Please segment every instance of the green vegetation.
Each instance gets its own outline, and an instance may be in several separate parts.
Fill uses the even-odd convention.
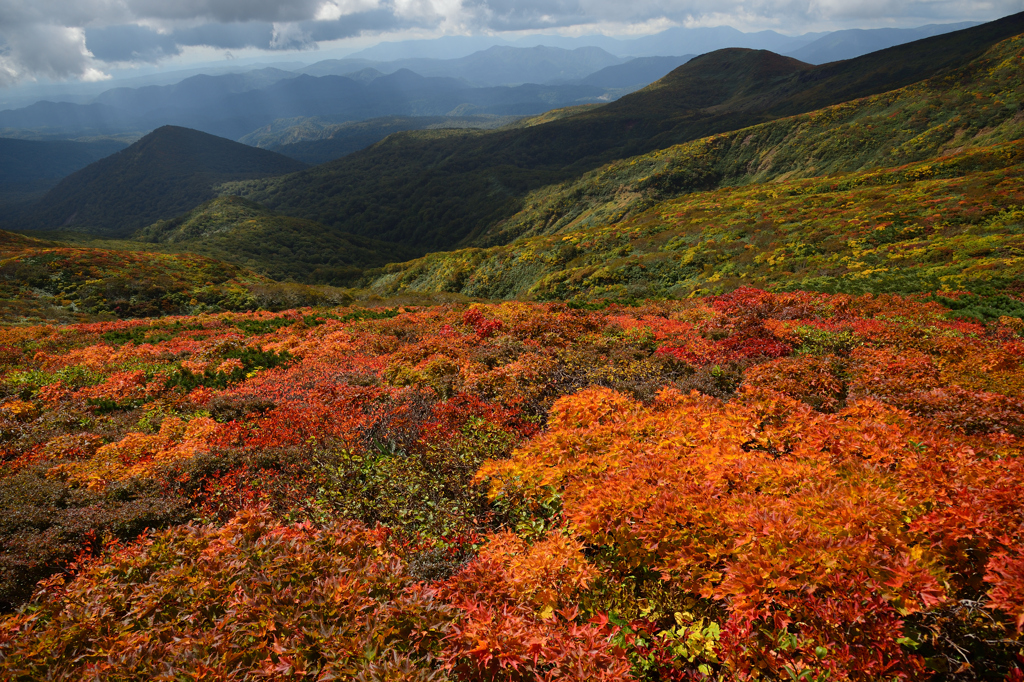
[[[1024,15],[835,64],[814,67],[764,51],[723,50],[696,58],[652,86],[592,111],[528,128],[488,132],[398,133],[371,148],[328,164],[289,176],[226,186],[222,192],[241,194],[281,213],[309,219],[349,232],[433,250],[478,244],[493,225],[523,209],[528,192],[573,178],[609,162],[863,97],[883,93],[967,64],[997,43],[1024,31]],[[688,189],[713,188],[716,179],[710,177],[707,184]]]
[[[1024,131],[1024,37],[1003,42],[961,70],[891,92],[677,146],[608,165],[568,183],[545,188],[527,196],[525,208],[477,242],[508,245],[432,255],[411,263],[390,266],[371,284],[376,291],[447,291],[497,298],[521,296],[545,298],[608,296],[630,299],[726,290],[751,282],[767,288],[806,288],[829,291],[925,291],[963,287],[988,287],[995,277],[1009,282],[1018,276],[1019,209],[1024,202],[1016,187],[1024,159],[1019,139]]]
[[[21,319],[49,319],[81,321],[107,317],[142,317],[226,310],[284,309],[304,305],[335,305],[351,301],[351,296],[342,290],[325,287],[314,288],[296,284],[282,284],[234,265],[191,254],[170,254],[90,248],[75,248],[0,231],[0,317],[9,321]]]
[[[624,300],[686,296],[727,291],[746,285],[778,290],[806,289],[833,292],[911,292],[966,289],[986,293],[1007,289],[1020,291],[1024,276],[1024,142],[1018,141],[884,170],[820,178],[725,188],[662,202],[636,216],[617,223],[570,224],[554,234],[524,238],[505,246],[432,254],[413,262],[388,266],[371,284],[377,293],[449,291],[486,298],[588,299],[605,298]]]
[[[557,233],[586,226],[613,223],[664,200],[690,192],[726,186],[845,173],[871,168],[896,166],[970,148],[1019,139],[1024,131],[1024,80],[1021,68],[1024,39],[1016,38],[1001,43],[979,59],[944,76],[879,95],[700,140],[607,165],[567,183],[542,189],[526,197],[524,209],[497,227],[481,244],[505,243],[519,236]]]
[[[309,221],[277,215],[257,204],[238,197],[222,197],[206,203],[181,217],[156,223],[140,231],[135,237],[139,241],[166,245],[241,265],[279,281],[295,281],[311,284],[349,285],[359,280],[364,269],[378,267],[397,259],[410,258],[420,255],[416,250],[349,234]]]
[[[214,187],[231,180],[265,177],[297,171],[305,166],[299,161],[189,129],[166,126],[149,134],[125,150],[101,160],[65,178],[16,227],[46,230],[73,229],[91,233],[123,237],[160,219],[172,218],[216,196]]]
[[[329,162],[365,148],[380,141],[389,135],[399,131],[430,129],[491,129],[514,123],[518,116],[393,116],[366,120],[333,123],[317,118],[283,119],[243,137],[239,141],[243,143],[270,150],[310,164],[319,164]]]

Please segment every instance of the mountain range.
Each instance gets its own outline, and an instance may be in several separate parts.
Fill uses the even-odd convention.
[[[156,86],[144,96],[133,93],[116,93],[107,99],[124,104],[128,109],[98,101],[89,105],[38,103],[24,109],[0,112],[0,127],[98,134],[150,130],[163,125],[185,126],[234,140],[280,119],[299,117],[328,117],[333,123],[394,115],[439,116],[470,113],[509,115],[533,115],[555,107],[607,99],[606,89],[590,85],[527,85],[477,88],[450,77],[424,77],[404,69],[366,81],[335,75],[316,77],[305,74],[278,80],[264,88],[233,92],[237,79],[233,76],[196,76],[175,86]],[[164,103],[152,106],[149,102]]]
[[[953,24],[899,30],[881,29],[788,37],[771,31],[747,34],[727,27],[689,29],[676,27],[645,38],[625,40],[594,36],[572,39],[549,36],[545,45],[525,37],[515,45],[493,44],[497,39],[454,38],[380,46],[339,60],[325,60],[308,66],[255,68],[247,72],[193,75],[173,84],[156,83],[139,87],[114,87],[85,101],[39,101],[24,107],[0,111],[0,130],[22,137],[142,134],[163,125],[185,126],[237,140],[280,119],[326,117],[330,123],[390,116],[441,116],[456,113],[535,115],[549,109],[585,102],[606,102],[659,79],[690,56],[727,47],[767,49],[813,63],[845,59],[887,46],[964,27]],[[342,76],[358,83],[305,79],[301,76]],[[460,80],[461,96],[453,96],[454,85],[433,78]],[[426,79],[412,84],[406,70]],[[384,77],[401,74],[391,81]],[[528,84],[533,87],[507,89]]]
[[[654,85],[601,107],[539,126],[490,132],[402,133],[368,149],[294,175],[239,185],[231,189],[276,211],[321,222],[348,232],[435,250],[472,245],[483,238],[494,225],[519,211],[528,192],[574,177],[612,161],[903,87],[973,60],[996,43],[1024,31],[1024,14],[1003,20],[893,48],[851,60],[816,67],[766,51],[729,49],[715,52],[691,60]]]
[[[289,112],[236,140],[166,124],[134,140],[0,141],[8,181],[55,183],[39,201],[0,210],[0,583],[0,679],[150,679],[155,669],[194,679],[519,680],[1024,680],[1024,12],[1003,19],[818,66],[768,49],[727,47],[691,57],[643,58],[609,65],[573,83],[475,88],[459,78],[363,68],[351,74],[225,80],[239,129],[269,112]],[[218,82],[201,79],[147,98],[122,90],[92,108],[222,101]],[[416,111],[460,100],[443,116],[381,116],[357,121],[392,94]],[[605,86],[606,99],[552,108],[559,92]],[[497,91],[551,100],[533,116],[499,113],[520,106]],[[638,90],[627,83],[664,68],[671,72]]]
[[[215,196],[214,188],[227,181],[279,175],[303,169],[305,164],[269,151],[254,148],[193,130],[164,126],[129,147],[71,174],[45,195],[36,208],[22,224],[53,229],[68,229],[105,232],[114,236],[127,235],[160,219],[180,214]]]
[[[302,121],[263,133],[266,146],[306,145],[311,156],[319,145],[347,156],[312,167],[274,153],[178,127],[163,127],[126,149],[67,177],[36,206],[4,227],[87,232],[101,239],[133,239],[159,250],[192,250],[243,265],[273,277],[309,282],[352,283],[368,269],[434,252],[487,248],[503,263],[532,239],[548,245],[567,229],[604,229],[681,195],[741,184],[789,181],[833,173],[870,173],[871,169],[926,162],[949,148],[967,149],[1014,140],[1019,108],[1012,71],[996,68],[993,53],[1013,60],[1006,41],[1024,32],[1024,14],[835,63],[815,66],[764,50],[725,49],[689,60],[655,83],[606,105],[566,108],[514,123],[465,116],[463,128],[425,128],[414,119],[382,119],[359,125]],[[398,269],[378,270],[373,286],[389,291],[399,286],[501,296],[540,290],[536,278],[555,274],[573,249],[553,258],[554,272],[530,265],[536,279],[490,277],[495,287],[479,289],[465,263],[482,261],[435,254]],[[427,79],[402,71],[361,81],[339,76],[304,76],[276,81],[269,89],[333,78],[355,87],[411,91]],[[435,95],[468,87],[453,79],[436,78]],[[456,278],[427,274],[436,267],[465,273]],[[357,152],[354,147],[390,132],[389,137]],[[992,92],[1003,92],[997,104],[989,101]],[[309,129],[292,137],[293,127]],[[393,132],[405,126],[425,129]]]

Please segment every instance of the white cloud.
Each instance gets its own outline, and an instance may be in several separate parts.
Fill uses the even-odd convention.
[[[37,24],[26,24],[13,31],[3,30],[3,37],[6,44],[0,52],[0,77],[9,83],[40,77],[55,79],[63,79],[71,77],[87,77],[93,80],[99,80],[107,77],[96,63],[91,53],[87,50],[84,30],[80,28]]]
[[[314,49],[316,44],[298,23],[274,23],[272,37],[269,45],[271,49]]]
[[[968,20],[985,21],[1024,10],[1024,0],[295,0],[293,0],[0,0],[0,85],[35,78],[103,78],[104,63],[124,61],[157,61],[180,53],[183,46],[208,46],[221,49],[301,49],[313,47],[318,42],[418,28],[439,33],[462,33],[550,30],[578,34],[594,30],[636,32],[637,27],[663,28],[672,25],[731,25],[742,30],[776,29],[787,33],[856,27],[905,26]],[[95,45],[95,58],[88,48]]]

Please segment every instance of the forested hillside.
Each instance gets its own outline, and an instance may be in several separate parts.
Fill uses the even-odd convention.
[[[136,233],[134,238],[141,242],[164,245],[238,264],[279,281],[297,281],[310,284],[355,285],[365,269],[420,255],[415,249],[348,234],[310,221],[276,215],[259,205],[237,197],[222,197],[208,202],[181,217],[156,223]]]
[[[478,133],[407,133],[394,136],[365,151],[295,175],[226,188],[284,214],[311,219],[356,234],[437,250],[472,244],[497,223],[520,211],[528,192],[575,177],[615,159],[621,159],[697,139],[899,88],[947,69],[961,68],[1001,41],[1024,31],[1023,13],[988,24],[894,48],[844,62],[814,67],[764,51],[725,50],[697,57],[646,89],[580,115],[525,129]]]
[[[254,148],[193,130],[166,126],[151,133],[126,149],[88,166],[64,179],[24,216],[18,216],[15,225],[8,221],[8,228],[47,230],[69,229],[111,236],[127,236],[159,219],[172,218],[216,196],[214,188],[227,181],[262,177],[293,172],[305,167],[304,163],[267,151]]]

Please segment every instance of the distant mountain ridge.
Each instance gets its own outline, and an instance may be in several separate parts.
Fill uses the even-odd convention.
[[[889,28],[865,30],[861,29],[853,29],[837,31],[824,36],[798,49],[785,52],[788,56],[813,64],[823,64],[834,61],[850,59],[870,53],[910,42],[975,26],[981,22],[962,22],[954,24],[935,24],[909,29],[899,29]]]
[[[185,128],[166,126],[156,130],[129,147],[75,172],[60,182],[20,221],[20,225],[42,230],[71,229],[111,236],[125,236],[160,219],[174,217],[215,196],[214,187],[228,181],[257,178],[294,172],[306,168],[305,164],[284,156]]]
[[[56,140],[31,140],[0,138],[0,206],[19,204],[37,199],[47,190],[58,183],[62,178],[128,146],[127,142],[111,139],[88,141]]]
[[[692,59],[697,55],[691,55],[660,57],[645,57],[633,59],[621,64],[607,67],[591,74],[582,79],[579,83],[609,88],[627,88],[644,87],[662,78],[675,69]]]
[[[693,53],[699,54],[730,47],[784,51],[798,49],[828,33],[812,33],[796,36],[785,35],[771,30],[751,33],[746,33],[727,26],[712,27],[673,27],[657,33],[636,38],[626,38],[601,35],[589,35],[574,37],[546,34],[521,37],[513,40],[483,36],[446,36],[439,38],[382,43],[349,55],[348,59],[383,62],[407,59],[455,59],[496,46],[530,48],[538,45],[573,50],[582,47],[597,47],[613,55],[626,58]]]
[[[0,127],[111,133],[121,130],[149,131],[166,124],[187,127],[236,140],[278,119],[319,116],[338,122],[389,116],[446,116],[460,108],[463,115],[469,107],[473,113],[505,115],[531,115],[562,106],[598,101],[606,95],[606,89],[590,85],[577,84],[474,88],[459,79],[444,77],[425,77],[405,69],[370,79],[329,75],[317,77],[306,74],[277,79],[265,87],[235,92],[242,80],[235,74],[214,77],[196,76],[173,86],[154,86],[142,92],[112,92],[106,100],[127,103],[127,109],[96,102],[88,105],[39,103],[25,109],[0,111]],[[149,101],[161,102],[160,106],[150,107]]]
[[[138,88],[117,88],[106,91],[95,98],[94,102],[116,108],[134,110],[144,113],[166,108],[180,108],[185,101],[192,106],[216,106],[227,96],[265,88],[282,80],[297,76],[294,72],[270,68],[263,68],[244,73],[213,76],[200,74],[171,85],[159,86],[155,85]]]
[[[571,50],[545,46],[522,48],[506,46],[494,46],[459,59],[434,59],[414,58],[383,62],[345,59],[319,62],[301,71],[308,75],[346,75],[367,68],[372,68],[385,74],[407,69],[422,76],[457,78],[477,87],[489,87],[529,83],[538,84],[579,80],[606,67],[624,63],[626,59],[611,54],[597,47],[581,47]]]
[[[232,190],[283,214],[315,220],[344,231],[433,250],[472,244],[494,224],[521,210],[524,197],[532,190],[568,179],[615,160],[896,89],[968,63],[1005,38],[1024,33],[1023,13],[997,21],[841,62],[816,67],[766,51],[723,50],[693,59],[657,83],[602,107],[545,124],[522,129],[446,136],[400,133],[371,148],[296,175],[233,186]]]

